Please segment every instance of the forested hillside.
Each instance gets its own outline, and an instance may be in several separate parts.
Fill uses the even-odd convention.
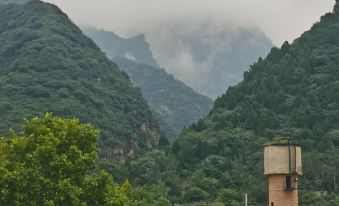
[[[120,71],[115,64],[110,61],[90,39],[83,35],[80,29],[72,23],[62,11],[53,5],[34,0],[23,5],[16,4],[0,5],[0,109],[1,113],[0,128],[0,135],[4,135],[9,127],[20,132],[23,119],[48,112],[52,112],[56,115],[67,117],[77,117],[83,122],[90,122],[100,129],[101,135],[100,145],[102,157],[120,159],[124,156],[136,154],[154,147],[158,144],[159,135],[149,107],[139,91],[132,86],[126,74]]]
[[[174,202],[222,202],[227,205],[239,205],[243,200],[244,193],[248,193],[250,205],[267,204],[267,186],[263,171],[263,144],[278,138],[291,138],[302,145],[303,176],[299,179],[300,205],[339,205],[338,169],[339,165],[339,49],[339,3],[337,3],[333,13],[329,13],[321,17],[321,21],[314,24],[312,28],[291,44],[286,42],[281,48],[273,48],[265,59],[259,59],[257,63],[252,65],[250,71],[244,73],[244,80],[239,84],[228,89],[227,93],[216,100],[213,108],[209,115],[183,131],[174,143],[171,150],[154,151],[128,163],[128,170],[119,170],[115,167],[111,171],[124,171],[135,184],[165,183],[170,189],[169,194]]]
[[[228,183],[218,186],[235,189],[242,194],[246,191],[260,202],[264,202],[263,198],[266,193],[262,164],[263,158],[262,145],[276,137],[290,137],[301,144],[303,151],[303,175],[300,180],[301,198],[302,204],[307,205],[304,201],[311,201],[303,195],[310,195],[307,191],[327,191],[327,195],[316,197],[327,201],[339,193],[337,185],[339,162],[339,63],[339,10],[335,10],[334,13],[329,13],[321,17],[321,21],[315,24],[310,31],[306,32],[291,44],[286,42],[280,49],[274,47],[265,60],[261,59],[251,67],[250,71],[244,73],[244,81],[237,85],[228,89],[227,93],[215,101],[215,105],[210,115],[183,132],[173,146],[174,152],[184,168],[191,169],[196,168],[204,162],[212,162],[211,158],[219,164],[211,164],[211,168],[206,171],[206,166],[192,173],[200,173],[216,180],[227,175],[231,177]],[[335,205],[339,204],[337,195],[335,202],[327,203],[329,205]],[[216,171],[211,173],[212,167]],[[199,188],[208,193],[204,188]],[[221,165],[223,169],[217,169]],[[317,203],[323,205],[326,203]]]
[[[175,79],[173,76],[168,74],[165,70],[145,64],[139,64],[123,58],[114,58],[113,60],[118,66],[122,70],[126,72],[135,86],[140,88],[141,92],[151,108],[155,117],[158,121],[161,130],[164,131],[169,139],[174,139],[186,125],[188,126],[202,117],[208,114],[212,107],[213,102],[208,98],[197,93],[192,89],[180,81]]]

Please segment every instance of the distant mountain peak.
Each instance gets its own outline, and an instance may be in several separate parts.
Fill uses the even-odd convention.
[[[149,44],[146,40],[145,34],[140,34],[136,36],[129,38],[123,38],[119,36],[115,33],[111,31],[107,31],[103,29],[97,29],[93,27],[83,27],[82,29],[84,33],[94,40],[99,47],[103,50],[110,59],[117,57],[121,57],[130,59],[138,63],[145,63],[157,67],[159,67],[158,63],[155,60]]]

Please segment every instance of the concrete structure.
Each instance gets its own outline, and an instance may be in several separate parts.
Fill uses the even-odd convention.
[[[269,204],[269,206],[298,206],[298,175],[302,175],[301,154],[301,149],[299,145],[291,143],[290,141],[285,141],[277,143],[273,143],[265,145],[264,154],[264,173],[268,178]]]

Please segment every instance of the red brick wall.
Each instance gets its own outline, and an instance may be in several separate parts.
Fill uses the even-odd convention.
[[[295,176],[291,178],[292,185],[291,186],[295,189],[290,190],[286,190],[286,175],[271,175],[268,177],[269,181],[269,206],[272,206],[272,203],[274,203],[274,206],[298,206],[298,194],[296,177]]]

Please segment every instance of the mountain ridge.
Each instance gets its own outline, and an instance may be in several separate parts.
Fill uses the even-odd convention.
[[[155,63],[152,65],[148,64],[156,60],[148,61],[154,57],[143,34],[127,39],[122,38],[113,32],[109,32],[92,28],[90,33],[87,29],[82,29],[87,32],[113,62],[117,63],[119,68],[128,74],[133,84],[141,89],[142,94],[150,105],[154,115],[158,120],[161,130],[166,134],[169,139],[174,139],[179,134],[180,130],[196,121],[208,113],[211,108],[212,102],[208,98],[197,93],[192,89],[162,69]],[[144,58],[140,55],[137,59],[124,55],[127,53],[132,53],[138,51],[147,51],[149,58]],[[111,51],[123,51],[122,53]]]
[[[126,75],[119,70],[115,64],[110,61],[91,39],[83,35],[80,29],[70,21],[68,17],[57,6],[36,0],[23,4],[12,4],[0,6],[0,59],[0,97],[2,116],[0,123],[1,135],[9,128],[21,131],[22,119],[41,115],[46,112],[53,112],[56,116],[77,117],[82,121],[89,122],[100,129],[102,138],[100,139],[101,157],[105,158],[120,159],[128,155],[134,155],[157,146],[159,139],[157,125],[154,121],[149,107],[138,90],[133,87]]]
[[[155,116],[159,120],[160,127],[165,133],[169,139],[174,139],[184,127],[188,126],[208,113],[212,106],[212,100],[195,92],[194,90],[172,76],[166,73],[165,69],[161,69],[145,64],[138,64],[124,58],[116,57],[113,60],[121,70],[125,71],[129,76],[133,84],[141,89],[141,92],[149,104]]]
[[[146,36],[142,34],[129,38],[123,38],[119,36],[114,32],[108,31],[101,29],[100,30],[93,27],[86,26],[88,27],[82,27],[82,30],[86,35],[95,40],[96,44],[105,52],[107,56],[111,59],[115,57],[120,57],[127,58],[139,63],[144,63],[148,64],[152,66],[159,67],[158,63],[154,60],[152,52],[150,49],[150,46],[146,40]]]

